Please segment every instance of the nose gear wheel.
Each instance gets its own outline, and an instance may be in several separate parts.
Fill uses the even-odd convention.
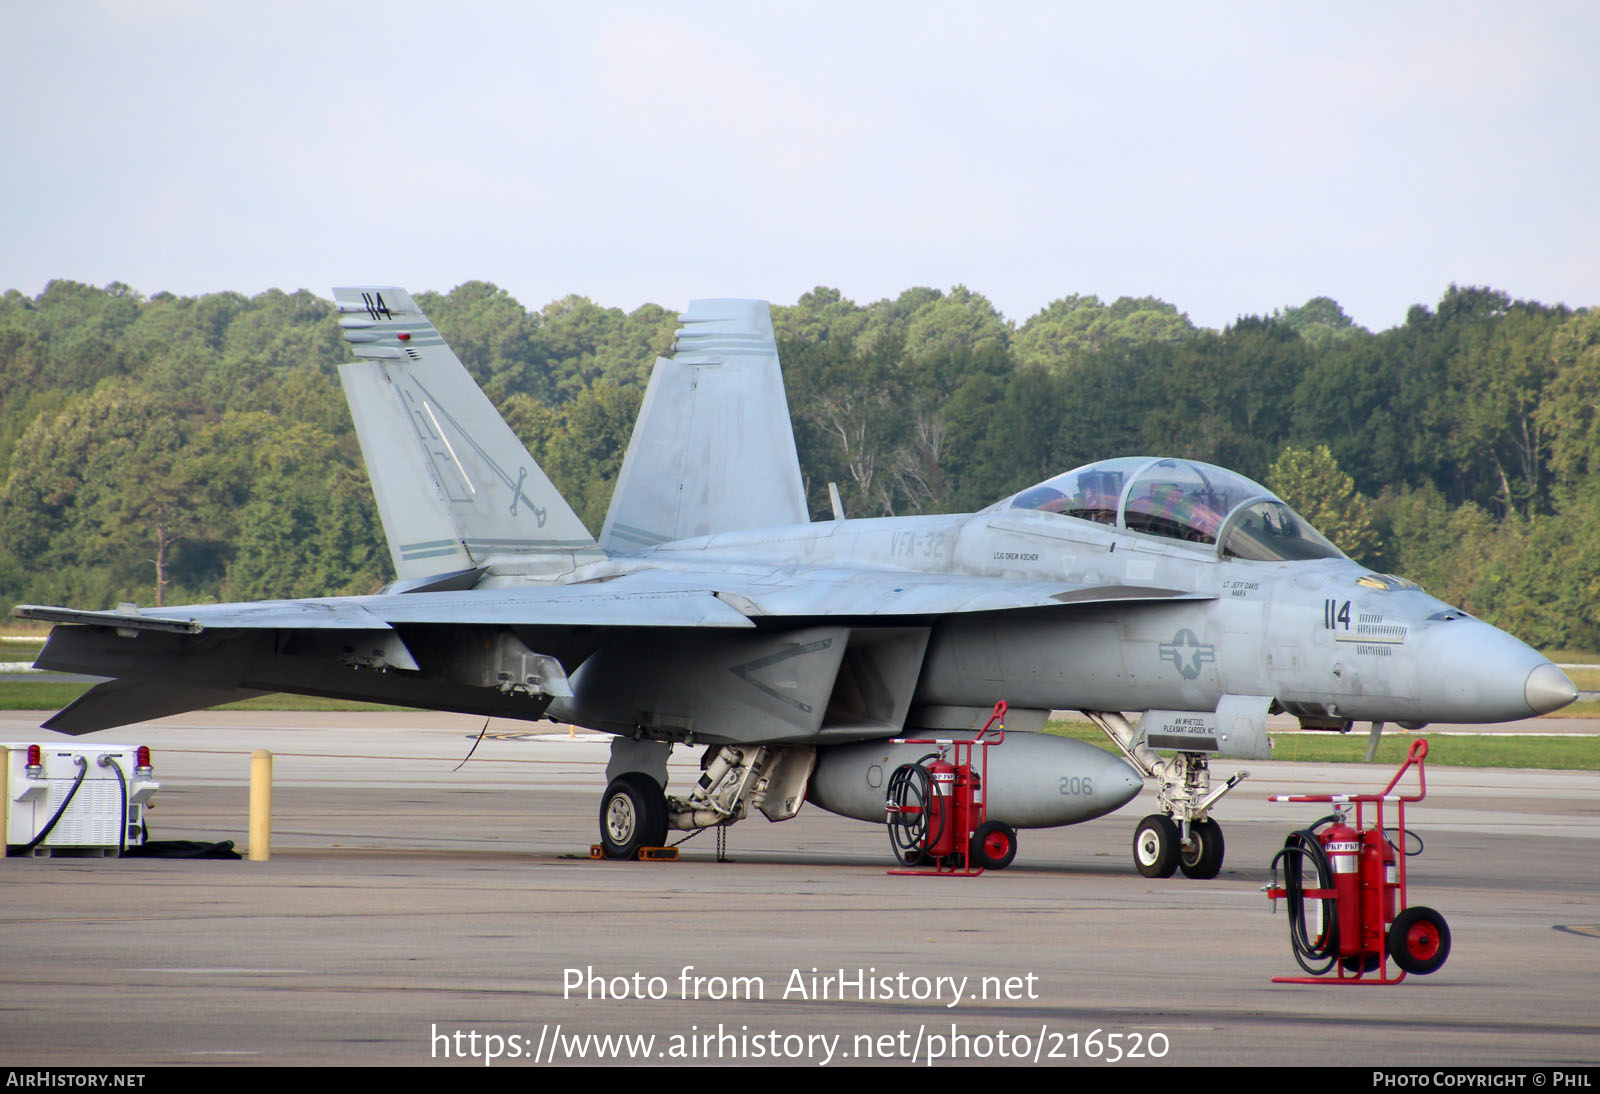
[[[1133,852],[1136,866],[1142,876],[1152,878],[1165,878],[1173,875],[1178,865],[1178,836],[1177,827],[1169,817],[1161,814],[1151,814],[1143,819],[1136,830],[1133,842]]]

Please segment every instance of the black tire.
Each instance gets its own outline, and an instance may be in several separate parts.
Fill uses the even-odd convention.
[[[1402,911],[1391,924],[1387,939],[1389,954],[1400,968],[1408,973],[1419,975],[1431,974],[1443,965],[1450,952],[1451,938],[1447,923],[1439,913],[1430,908],[1415,905]]]
[[[972,859],[985,869],[1001,870],[1009,866],[1014,859],[1017,848],[1017,832],[1010,826],[998,821],[986,821],[975,830],[971,842],[970,851]]]
[[[1167,816],[1160,814],[1152,814],[1143,819],[1136,830],[1133,841],[1133,855],[1135,864],[1141,875],[1151,878],[1164,878],[1173,876],[1178,864],[1178,830],[1174,822]]]
[[[654,779],[644,772],[631,771],[620,774],[608,786],[600,804],[599,823],[601,841],[606,857],[613,859],[635,859],[641,847],[661,846],[665,843],[667,830],[667,809],[664,791]]]
[[[1215,821],[1208,819],[1190,824],[1191,841],[1188,846],[1179,848],[1179,866],[1187,878],[1202,880],[1215,878],[1221,870],[1225,853],[1225,842],[1220,825]]]

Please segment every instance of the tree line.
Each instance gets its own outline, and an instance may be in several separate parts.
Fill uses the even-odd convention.
[[[1115,454],[1175,454],[1220,463],[1271,485],[1356,559],[1421,581],[1430,591],[1541,645],[1600,649],[1600,312],[1517,300],[1491,288],[1450,286],[1435,307],[1417,306],[1392,330],[1366,331],[1326,297],[1210,330],[1157,298],[1062,297],[1018,325],[968,287],[916,288],[863,306],[822,287],[772,310],[807,491],[815,516],[828,515],[827,482],[838,482],[850,516],[970,511],[1062,470]],[[34,298],[11,290],[0,304],[0,605],[33,600],[84,606],[372,592],[390,577],[386,550],[335,370],[346,357],[329,302],[308,292],[145,297],[121,283],[99,288],[58,280]],[[492,283],[472,282],[416,299],[589,526],[598,531],[654,358],[669,351],[677,315],[653,304],[626,313],[573,295],[532,312]]]

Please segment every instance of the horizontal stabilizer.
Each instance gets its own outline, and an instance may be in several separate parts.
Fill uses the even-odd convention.
[[[71,735],[79,735],[156,718],[198,710],[258,696],[267,693],[244,689],[206,689],[182,686],[169,681],[135,680],[110,680],[95,686],[42,724],[43,728]]]

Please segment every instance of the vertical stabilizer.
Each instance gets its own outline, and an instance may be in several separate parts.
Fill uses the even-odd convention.
[[[343,335],[360,361],[341,367],[342,379],[398,577],[408,579],[482,566],[490,556],[529,555],[554,572],[601,556],[594,540],[405,290],[391,287],[335,288],[334,293]]]
[[[727,531],[808,522],[809,516],[767,302],[746,300],[699,300],[689,304],[671,356],[656,361],[600,540],[612,554],[635,554],[659,543]]]

